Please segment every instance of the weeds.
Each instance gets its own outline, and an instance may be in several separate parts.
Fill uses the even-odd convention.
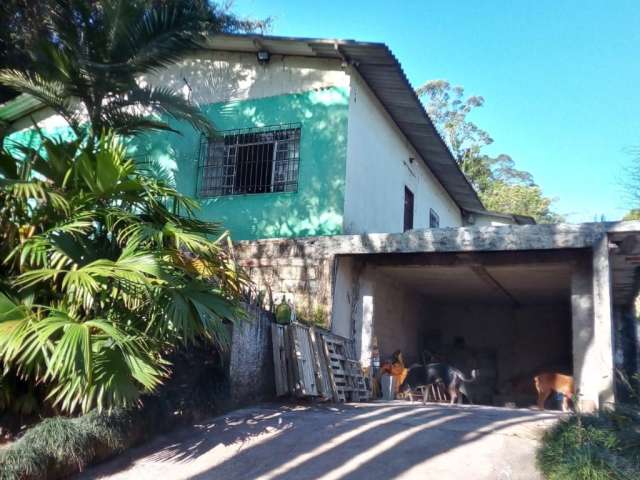
[[[610,411],[603,411],[590,415],[576,415],[561,421],[545,434],[537,456],[538,465],[548,480],[628,480],[640,478],[640,409],[626,406],[620,406]]]

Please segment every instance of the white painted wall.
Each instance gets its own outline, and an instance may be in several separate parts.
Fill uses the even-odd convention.
[[[291,93],[296,93],[333,86],[342,87],[349,87],[349,77],[338,60],[273,55],[267,65],[259,65],[254,54],[206,51],[188,57],[176,64],[166,68],[156,74],[139,77],[141,85],[150,84],[172,88],[190,97],[196,104],[203,105],[214,103],[260,98]],[[43,109],[32,115],[41,128],[53,128],[66,126],[65,120],[48,109]],[[28,116],[12,124],[12,131],[28,129],[34,125]]]
[[[472,226],[480,227],[481,226],[489,226],[512,225],[517,223],[512,217],[508,217],[504,215],[493,215],[489,212],[485,214],[473,214],[474,218],[474,222]]]
[[[414,194],[414,228],[429,228],[429,211],[431,207],[439,214],[441,227],[455,227],[462,226],[461,212],[446,191],[431,173],[358,74],[353,72],[351,82],[348,130],[347,163],[344,222],[345,233],[393,233],[403,231],[404,193],[405,184]],[[416,159],[411,164],[409,157]]]
[[[204,105],[213,103],[261,98],[285,94],[302,92],[331,86],[348,87],[349,77],[338,60],[288,56],[273,55],[267,64],[261,65],[257,62],[255,54],[209,51],[190,56],[178,63],[163,70],[156,75],[143,77],[141,81],[172,88],[187,95],[189,91],[185,79],[191,89],[192,100],[197,104]]]

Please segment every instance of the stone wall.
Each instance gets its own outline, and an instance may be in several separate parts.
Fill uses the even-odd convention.
[[[283,298],[293,302],[299,320],[328,325],[331,307],[333,270],[334,266],[334,257],[324,249],[317,248],[317,243],[312,239],[301,239],[299,240],[284,240],[274,241],[270,240],[251,242],[237,242],[235,249],[235,254],[239,264],[248,272],[258,291],[271,296],[276,304]]]

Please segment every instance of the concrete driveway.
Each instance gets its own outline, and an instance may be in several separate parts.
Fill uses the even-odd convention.
[[[80,478],[139,479],[299,479],[450,479],[533,480],[541,478],[534,467],[537,442],[543,431],[560,417],[559,413],[475,406],[455,406],[394,401],[388,402],[332,406],[263,406],[239,410],[157,439],[140,447],[126,452],[115,459],[85,472]]]

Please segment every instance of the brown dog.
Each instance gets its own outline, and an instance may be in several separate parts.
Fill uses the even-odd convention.
[[[543,373],[534,377],[534,381],[535,387],[538,393],[538,398],[537,405],[540,410],[544,410],[544,404],[549,395],[554,391],[563,395],[562,410],[568,412],[570,405],[573,406],[573,402],[572,398],[575,391],[573,377],[558,373]]]

